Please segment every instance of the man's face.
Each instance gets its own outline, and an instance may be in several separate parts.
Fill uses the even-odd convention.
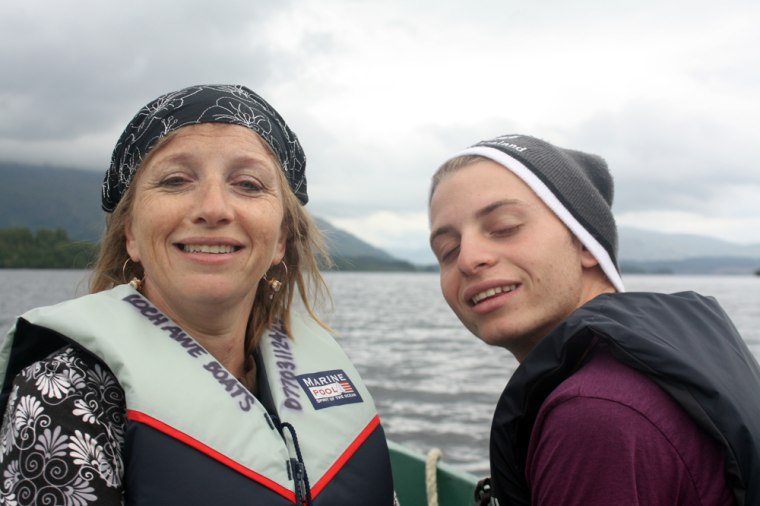
[[[524,182],[503,166],[491,161],[481,160],[448,174],[438,184],[430,202],[431,245],[440,265],[441,286],[444,297],[452,309],[467,328],[486,343],[507,348],[521,361],[538,341],[585,301],[583,274],[585,269],[596,265],[596,261],[571,234],[565,226]]]

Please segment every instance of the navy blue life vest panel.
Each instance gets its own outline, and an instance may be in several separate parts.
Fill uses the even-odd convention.
[[[601,295],[577,310],[541,341],[529,354],[513,375],[498,402],[493,420],[490,447],[493,490],[501,505],[530,505],[530,496],[525,477],[525,464],[529,441],[537,413],[545,398],[581,365],[589,350],[597,341],[605,343],[617,360],[645,374],[674,398],[704,430],[721,442],[726,452],[726,479],[739,506],[760,504],[760,409],[760,366],[726,314],[714,299],[690,292],[676,294],[628,293]]]
[[[285,505],[293,503],[282,496],[263,486],[255,486],[250,479],[219,462],[167,435],[141,423],[129,422],[127,426],[124,461],[125,465],[125,476],[124,485],[127,505],[160,504],[204,505],[221,504],[260,504]]]
[[[125,472],[125,488],[128,492],[126,499],[127,505],[161,505],[180,504],[184,506],[203,506],[220,504],[237,505],[293,505],[292,501],[183,443],[142,423],[129,422],[126,435]],[[389,466],[376,466],[371,469],[372,475],[368,477],[366,462],[382,462],[387,448],[382,427],[378,425],[365,442],[341,469],[339,475],[329,482],[316,496],[313,501],[314,506],[346,505],[376,505],[389,506],[393,504],[393,490],[387,485],[392,479]]]

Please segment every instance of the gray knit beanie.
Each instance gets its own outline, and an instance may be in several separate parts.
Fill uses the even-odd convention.
[[[560,148],[537,138],[523,135],[504,135],[490,140],[482,141],[450,158],[468,155],[479,155],[501,164],[523,180],[559,218],[594,256],[608,278],[619,292],[625,291],[617,264],[618,241],[616,224],[611,210],[614,188],[612,177],[604,160],[599,156],[569,149]]]

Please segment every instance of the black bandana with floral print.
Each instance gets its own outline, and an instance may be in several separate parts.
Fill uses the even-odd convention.
[[[244,126],[254,131],[270,146],[284,171],[290,187],[302,204],[306,204],[308,200],[305,172],[306,159],[302,148],[294,132],[290,129],[277,111],[261,97],[244,86],[234,85],[197,85],[163,95],[145,106],[137,113],[121,135],[113,151],[110,167],[105,175],[102,191],[102,209],[110,213],[114,210],[129,186],[136,171],[152,147],[167,134],[184,126],[205,123],[224,123]]]

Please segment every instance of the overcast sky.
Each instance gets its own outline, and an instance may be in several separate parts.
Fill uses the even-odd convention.
[[[305,145],[311,212],[394,254],[427,249],[428,228],[426,202],[430,175],[446,156],[485,138],[508,133],[528,133],[562,146],[596,152],[607,159],[617,183],[614,210],[619,223],[652,230],[703,234],[747,244],[760,241],[760,1],[595,0],[561,1],[343,0],[129,1],[0,1],[0,159],[104,171],[119,133],[138,108],[162,93],[198,83],[239,83],[258,91],[278,109]]]

